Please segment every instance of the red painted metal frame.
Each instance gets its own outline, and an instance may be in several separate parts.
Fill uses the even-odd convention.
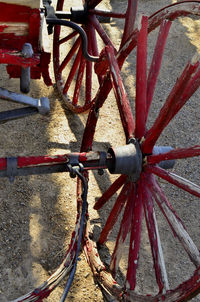
[[[8,64],[22,67],[27,68],[25,67],[30,67],[38,65],[40,62],[40,58],[39,54],[34,54],[34,56],[30,58],[24,58],[20,52],[16,50],[0,49],[0,64]]]
[[[40,79],[42,74],[45,85],[53,85],[49,75],[48,68],[50,62],[50,58],[51,54],[46,52],[42,49],[39,48],[40,26],[40,9],[33,9],[27,6],[21,5],[12,4],[4,3],[0,3],[0,9],[1,13],[0,20],[3,23],[0,28],[0,63],[7,64],[7,72],[11,78],[20,78],[21,74],[21,67],[31,66],[31,79]],[[20,23],[26,25],[28,29],[26,34],[21,35],[14,33],[7,33],[6,31],[8,27],[7,22],[10,24]],[[32,58],[26,59],[20,54],[24,43],[29,43],[33,46],[34,55]]]
[[[52,165],[65,163],[69,163],[71,156],[76,156],[79,162],[87,165],[86,169],[92,168],[99,169],[103,167],[98,164],[99,163],[100,157],[100,153],[98,152],[84,152],[80,153],[71,153],[62,155],[48,156],[39,156],[17,157],[17,168],[29,167],[33,167],[47,165]],[[0,170],[6,170],[7,166],[7,159],[6,157],[4,158],[0,158]],[[92,166],[90,167],[89,163],[92,163]],[[109,155],[108,158],[109,160]]]

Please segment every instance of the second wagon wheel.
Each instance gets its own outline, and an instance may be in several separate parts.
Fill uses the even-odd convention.
[[[184,58],[180,55],[187,50],[186,46],[188,42],[183,36],[178,39],[182,46],[179,50],[174,48],[174,44],[168,39],[165,69],[161,68],[161,63],[168,33],[171,25],[171,21],[165,21],[161,23],[156,44],[152,55],[147,60],[147,38],[148,26],[151,26],[152,18],[143,17],[138,37],[135,84],[136,92],[133,117],[126,92],[122,82],[117,62],[112,48],[107,47],[105,51],[112,67],[110,74],[107,78],[107,86],[112,83],[119,110],[125,136],[125,142],[119,135],[114,133],[116,118],[112,123],[112,116],[107,123],[104,112],[101,126],[97,123],[100,100],[97,96],[96,102],[89,114],[87,124],[82,143],[82,151],[90,149],[99,150],[106,145],[105,138],[106,133],[107,141],[113,139],[116,146],[111,148],[109,152],[113,159],[109,172],[119,174],[113,179],[113,175],[103,174],[101,183],[100,176],[95,175],[99,188],[99,194],[104,194],[95,202],[94,209],[89,212],[97,211],[95,218],[91,217],[92,232],[89,229],[85,244],[86,255],[95,277],[103,289],[119,301],[132,301],[136,302],[151,301],[164,301],[173,302],[189,300],[200,292],[200,266],[199,237],[200,233],[199,216],[199,209],[200,187],[196,184],[199,180],[199,158],[200,154],[199,133],[199,115],[198,96],[194,97],[189,104],[189,100],[200,86],[200,63],[199,56],[194,56],[182,71]],[[165,164],[170,160],[177,160],[173,170],[167,170]],[[147,73],[147,63],[151,59],[151,64]],[[177,79],[176,69],[180,69],[180,75]],[[104,133],[102,141],[102,129],[109,126]],[[176,25],[172,29],[176,36]],[[92,193],[90,200],[96,197]],[[154,41],[149,37],[148,43]],[[175,76],[174,85],[171,80]],[[106,93],[101,90],[101,96]],[[178,59],[173,61],[177,54]],[[131,73],[134,69],[130,67]]]
[[[96,91],[95,88],[95,82],[97,83],[102,80],[100,76],[98,79],[93,70],[93,63],[86,60],[82,54],[81,41],[79,34],[75,31],[61,27],[57,25],[54,29],[53,56],[55,78],[57,87],[62,97],[67,108],[77,113],[80,113],[86,111],[91,107],[92,101]],[[95,8],[104,1],[100,0],[83,0],[83,6],[81,9],[75,8],[70,9],[72,15],[71,20],[76,23],[80,24],[86,33],[88,41],[88,53],[93,56],[98,56],[102,48],[106,45],[112,45],[112,37],[109,38],[108,30],[102,26],[101,22],[108,22],[113,17],[119,19],[125,20],[124,24],[125,30],[120,42],[118,40],[118,46],[122,45],[129,36],[133,28],[136,9],[136,1],[127,1],[127,6],[124,12],[106,12]],[[62,0],[58,0],[56,10],[59,11],[70,10],[66,1]]]

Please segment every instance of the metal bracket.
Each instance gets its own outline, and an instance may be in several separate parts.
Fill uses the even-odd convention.
[[[49,99],[45,97],[43,97],[39,99],[35,99],[31,97],[6,90],[7,89],[0,88],[0,98],[5,100],[12,101],[18,103],[20,103],[31,106],[32,107],[37,108],[38,112],[43,115],[44,115],[48,114],[50,110]]]
[[[103,151],[101,152],[100,153],[99,166],[103,166],[102,167],[106,165],[107,153],[108,152]],[[98,173],[99,175],[103,175],[104,174],[104,170],[102,169],[98,169]]]
[[[43,5],[45,9],[45,17],[48,18],[56,18],[54,7],[50,4],[52,4],[52,1],[48,0],[43,0]],[[49,26],[47,27],[48,33],[49,35],[53,33],[53,27],[55,26],[51,25],[47,25]]]
[[[87,15],[88,11],[86,6],[81,6],[77,7],[71,7],[70,11],[71,13],[71,15],[70,20],[76,23],[83,24],[87,21]]]
[[[76,171],[82,172],[84,169],[83,165],[79,162],[79,155],[77,154],[71,154],[69,158],[69,160],[67,164],[67,167],[70,173],[70,177],[73,178],[75,178],[77,175]]]
[[[30,67],[24,68],[25,67],[21,67],[20,87],[21,92],[26,93],[28,93],[30,90],[30,78],[31,80],[30,71]],[[32,46],[30,43],[25,43],[22,48],[22,53],[25,59],[26,58],[31,58],[33,55],[34,54]]]
[[[15,176],[17,176],[17,157],[8,157],[7,160],[7,176],[11,184],[12,182],[13,184]]]

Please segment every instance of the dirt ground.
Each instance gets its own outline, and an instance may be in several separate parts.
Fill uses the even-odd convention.
[[[73,228],[76,216],[76,180],[70,178],[67,173],[41,176],[18,177],[12,185],[7,179],[0,179],[0,240],[1,244],[0,255],[0,302],[12,301],[44,282],[60,263],[65,253]],[[11,156],[57,154],[79,151],[83,132],[87,118],[87,114],[76,115],[63,109],[58,93],[54,87],[46,87],[41,79],[31,83],[31,96],[37,98],[44,96],[49,98],[51,106],[51,113],[46,117],[38,115],[2,124],[0,139],[1,146],[0,157]],[[196,51],[200,54],[200,21],[196,18],[185,17],[174,22],[167,42],[165,54],[151,112],[150,125],[156,116],[179,73]],[[168,127],[159,142],[160,145],[169,145],[173,147],[184,146],[191,146],[200,144],[199,90]],[[107,150],[110,145],[119,146],[125,143],[119,115],[116,106],[114,96],[111,94],[100,112],[100,116],[95,137],[94,149],[101,150]],[[164,251],[170,283],[173,287],[184,281],[194,269],[185,255],[180,245],[174,242],[174,237],[170,235],[163,218],[159,217],[161,239],[164,241]],[[200,246],[200,229],[199,214],[200,209],[198,200],[179,190],[171,190],[170,186],[162,183],[175,209],[183,220],[197,246]],[[103,295],[94,280],[83,253],[81,253],[79,259],[76,275],[68,297],[66,301],[92,301],[97,302],[104,301]],[[97,213],[92,208],[96,198],[100,196],[114,179],[106,172],[102,177],[95,173],[90,176],[88,201],[91,222],[97,230],[100,229],[110,208],[110,204]],[[139,274],[140,279],[137,290],[149,293],[155,290],[152,280],[153,271],[148,257],[151,253],[146,233],[144,230],[141,263]],[[124,83],[130,98],[131,105],[134,111],[135,81],[135,52],[133,51],[124,65],[123,70]],[[189,179],[199,185],[199,174],[200,164],[199,159],[177,163],[175,167],[176,173]],[[172,0],[139,0],[138,15],[138,23],[142,14],[149,15],[165,5],[172,3]],[[116,46],[119,46],[123,26],[121,21],[111,20],[110,24],[104,25]],[[18,92],[19,88],[19,80],[9,79],[4,66],[0,66],[1,74],[0,81],[1,87]],[[102,7],[120,12],[125,8],[126,0],[103,1]],[[63,281],[46,301],[52,302],[59,301],[66,281]],[[148,64],[150,62],[158,31],[154,31],[149,37],[149,45]],[[20,107],[1,100],[2,110]],[[114,234],[108,241],[108,248],[113,247]],[[196,297],[193,301],[200,301],[200,297]],[[126,267],[125,259],[122,268]],[[53,79],[53,71],[51,66],[51,74]],[[94,93],[96,88],[94,84]]]

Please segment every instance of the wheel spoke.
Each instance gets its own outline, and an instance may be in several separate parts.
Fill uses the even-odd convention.
[[[92,46],[92,55],[95,56],[99,56],[98,46],[97,41],[95,28],[91,26],[90,27],[89,29],[91,30],[89,31],[91,42],[92,40],[91,48]],[[92,19],[94,18],[89,16],[89,20],[94,20]]]
[[[132,212],[131,231],[129,249],[128,266],[126,278],[126,288],[132,290],[134,290],[136,285],[136,273],[138,265],[141,234],[142,212],[142,200],[141,191],[136,187],[134,192],[132,206]],[[140,184],[139,182],[138,187]]]
[[[75,30],[74,32],[73,32],[67,36],[63,38],[58,41],[58,44],[61,45],[70,40],[78,34]]]
[[[58,72],[59,73],[61,73],[66,66],[69,62],[73,56],[80,45],[81,44],[81,40],[80,37],[78,38],[77,39],[69,52],[59,67]]]
[[[127,176],[123,175],[120,176],[120,177],[115,180],[115,181],[109,188],[101,197],[96,203],[94,207],[94,209],[98,210],[113,196],[125,183],[127,179]]]
[[[95,16],[90,16],[91,25],[93,26],[101,38],[105,45],[109,45],[113,47],[114,49],[114,46],[112,42],[104,30],[99,22]]]
[[[145,168],[145,171],[149,173],[152,173],[160,177],[170,183],[190,193],[191,194],[200,198],[200,186],[197,185],[184,178],[179,176],[175,174],[165,170],[159,167],[155,166],[149,166]]]
[[[170,21],[163,21],[160,26],[160,30],[158,36],[154,52],[153,57],[148,75],[147,84],[147,100],[146,115],[146,119],[147,121],[148,114],[152,100],[155,89],[156,84],[160,69],[164,51],[165,46],[171,23]]]
[[[161,154],[147,156],[147,160],[148,164],[156,164],[162,161],[169,160],[174,160],[188,158],[193,157],[200,156],[200,146],[198,145],[195,146],[187,148],[183,148],[177,149]]]
[[[97,56],[98,58],[99,54],[98,45],[97,41],[96,32],[94,28],[95,27],[90,27],[90,31],[92,44],[92,54],[93,56]],[[99,82],[99,84],[102,80],[102,76],[98,75],[97,75]],[[89,16],[89,20],[93,18]]]
[[[114,53],[114,49],[111,47],[106,47],[105,51],[107,56],[110,67],[111,80],[116,99],[121,119],[127,141],[132,137],[135,129],[135,124],[134,122],[130,104],[128,97],[128,96],[124,87],[121,76],[119,67],[116,60]]]
[[[152,255],[154,263],[154,266],[157,283],[159,288],[159,292],[161,292],[165,291],[169,289],[169,285],[164,259],[161,243],[159,233],[156,217],[153,202],[153,198],[151,193],[148,189],[144,180],[143,185],[143,189],[142,193],[143,197],[143,205],[145,214],[145,218],[149,236],[149,240],[151,245]]]
[[[172,21],[176,19],[181,16],[194,15],[200,15],[199,6],[200,1],[187,1],[189,2],[180,3],[176,3],[165,7],[151,16],[149,18],[148,33],[149,33],[159,26],[163,21],[164,20],[170,20]],[[133,32],[124,45],[120,50],[117,57],[120,67],[120,69],[124,62],[126,58],[136,46],[137,44],[138,31],[137,29],[133,31]]]
[[[150,130],[147,132],[145,140],[142,146],[143,152],[148,154],[151,153],[154,146],[157,140],[162,132],[171,120],[178,112],[184,105],[199,86],[200,84],[200,70],[197,70],[199,63],[197,60],[199,58],[195,57],[188,63],[184,70],[182,74],[177,81],[161,110],[156,120]],[[196,75],[192,76],[197,69]]]
[[[88,61],[86,61],[86,75],[85,84],[87,88],[85,91],[85,103],[90,103],[92,99],[92,93],[91,95],[92,89],[92,62]],[[88,52],[89,54],[93,54],[92,51],[92,45],[93,41],[92,38],[93,38],[91,34],[90,26],[87,26],[85,29],[87,33],[88,39]]]
[[[171,206],[164,193],[153,177],[149,177],[150,183],[150,189],[153,196],[158,205],[161,209],[168,221],[171,228],[173,232],[177,237],[181,243],[193,264],[197,267],[199,267],[200,265],[200,254],[198,249],[191,238],[181,220],[177,215]]]
[[[144,136],[146,127],[146,100],[147,78],[147,38],[148,18],[143,16],[142,20],[141,29],[138,36],[137,57],[137,62],[136,83],[136,90],[135,111],[135,118],[136,122],[135,137],[139,139],[140,139]]]
[[[136,17],[138,2],[138,0],[134,1],[130,0],[128,1],[128,5],[125,17],[125,23],[124,30],[121,42],[120,49],[121,49],[126,41],[129,37],[133,31]]]
[[[81,59],[81,48],[79,48],[78,52],[74,61],[71,69],[66,82],[63,89],[63,94],[67,94],[67,92],[71,84],[77,70]]]
[[[117,220],[119,215],[121,212],[126,202],[131,189],[131,185],[129,181],[128,183],[125,184],[120,193],[112,209],[104,227],[101,232],[99,240],[99,244],[103,244],[107,239],[109,233],[113,227]]]
[[[76,83],[74,91],[73,100],[73,105],[77,105],[79,96],[82,83],[85,69],[86,61],[84,57],[82,55],[81,59],[78,72],[77,76]]]
[[[134,187],[132,184],[132,186],[127,203],[125,209],[124,214],[122,219],[115,246],[114,251],[112,255],[110,266],[110,270],[111,270],[113,275],[115,275],[117,271],[121,257],[122,257],[124,245],[125,245],[125,241],[130,230],[131,221],[132,217],[132,207],[134,192]]]

